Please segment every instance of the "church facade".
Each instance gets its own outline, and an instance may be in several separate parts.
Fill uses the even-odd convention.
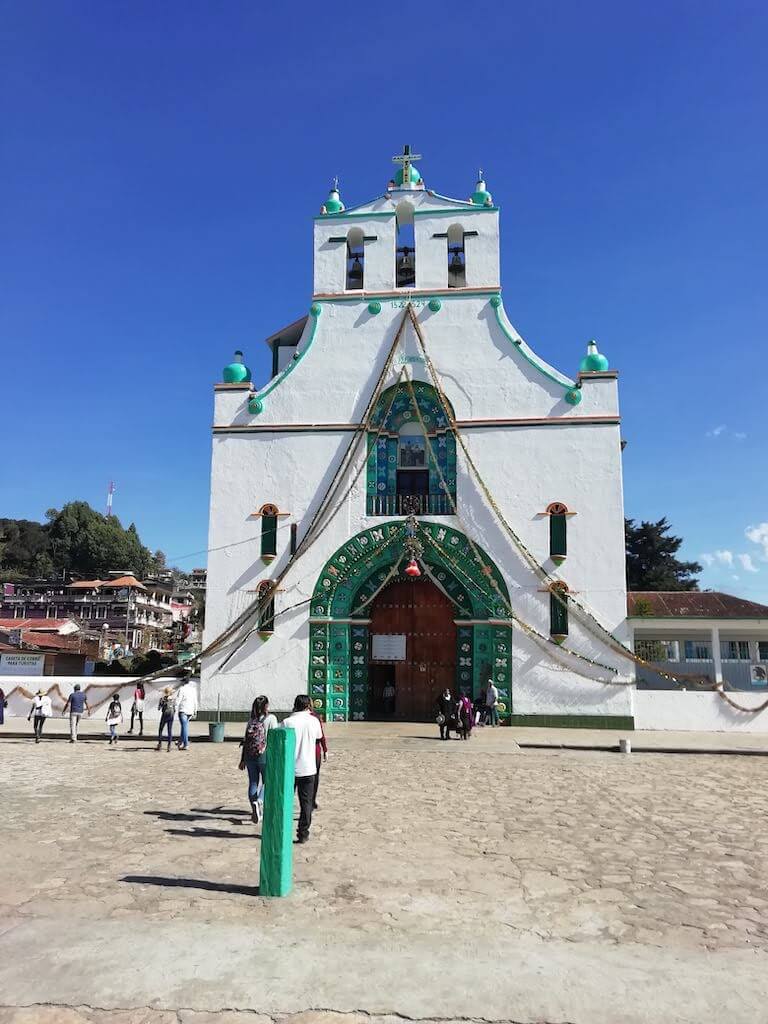
[[[271,336],[272,379],[257,390],[239,352],[215,388],[206,623],[201,688],[202,707],[245,712],[256,694],[267,693],[274,710],[289,709],[297,692],[309,693],[316,711],[330,721],[433,718],[436,697],[444,688],[478,697],[492,679],[498,689],[502,722],[631,726],[631,665],[620,652],[627,639],[621,446],[616,373],[591,342],[577,374],[571,379],[542,360],[511,325],[502,297],[499,256],[499,210],[481,177],[469,199],[450,199],[426,187],[407,146],[384,193],[371,202],[346,210],[335,185],[314,223],[314,289],[308,315]]]

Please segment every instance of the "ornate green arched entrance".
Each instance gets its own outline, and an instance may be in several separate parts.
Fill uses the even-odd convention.
[[[310,607],[309,691],[315,710],[330,721],[365,720],[368,712],[369,664],[368,608],[378,592],[397,576],[407,560],[404,547],[406,523],[394,520],[361,532],[341,546],[326,564],[316,585]],[[456,609],[457,631],[457,670],[456,689],[477,697],[491,671],[500,695],[500,717],[507,720],[512,713],[511,668],[512,637],[508,590],[499,569],[477,545],[471,546],[463,533],[438,523],[419,521],[418,536],[424,551],[419,560],[431,580],[451,599]]]

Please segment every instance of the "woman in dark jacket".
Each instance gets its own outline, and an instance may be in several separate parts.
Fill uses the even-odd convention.
[[[445,740],[450,739],[450,732],[451,728],[455,728],[455,705],[451,695],[450,691],[447,687],[437,700],[436,704],[437,714],[437,720],[440,731],[440,739]]]

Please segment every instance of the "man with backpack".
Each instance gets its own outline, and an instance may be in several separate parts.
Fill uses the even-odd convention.
[[[259,696],[254,700],[242,743],[242,753],[239,765],[240,770],[247,770],[249,779],[248,796],[252,811],[252,821],[257,824],[261,821],[263,813],[263,789],[265,774],[267,741],[268,731],[278,725],[275,715],[269,713],[269,702],[267,696]]]

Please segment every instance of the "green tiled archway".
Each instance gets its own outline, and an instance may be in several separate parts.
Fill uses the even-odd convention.
[[[311,603],[309,670],[309,691],[315,710],[330,721],[363,720],[367,717],[368,679],[368,629],[366,621],[371,601],[382,587],[396,576],[406,560],[404,545],[406,529],[404,520],[388,522],[359,533],[340,547],[326,564],[318,580]],[[420,560],[429,578],[455,603],[457,621],[457,690],[476,696],[492,673],[499,691],[501,718],[508,719],[512,712],[511,689],[511,628],[508,590],[499,569],[477,545],[470,545],[464,533],[438,523],[419,521],[418,536],[424,549]]]

